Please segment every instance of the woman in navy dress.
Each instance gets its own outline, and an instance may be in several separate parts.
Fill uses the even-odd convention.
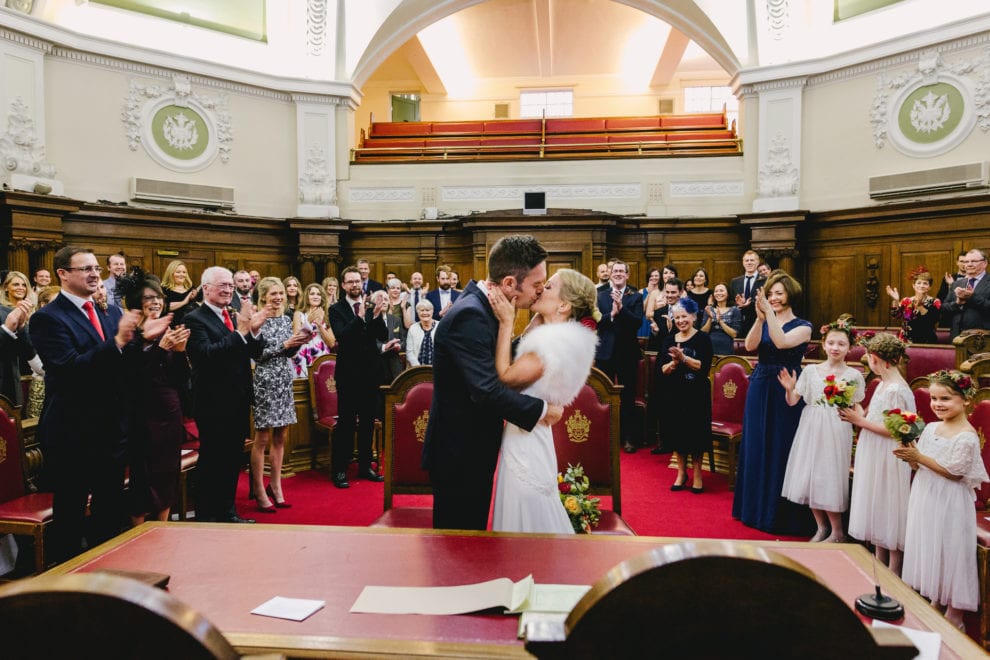
[[[744,415],[743,430],[733,504],[733,516],[748,526],[775,533],[802,533],[812,524],[808,511],[783,499],[781,495],[786,466],[803,405],[788,406],[784,390],[776,377],[785,368],[796,377],[800,372],[802,359],[812,331],[811,323],[795,316],[792,307],[801,296],[801,286],[791,275],[777,270],[758,292],[755,301],[757,318],[745,339],[746,350],[758,350],[759,362],[751,374]]]

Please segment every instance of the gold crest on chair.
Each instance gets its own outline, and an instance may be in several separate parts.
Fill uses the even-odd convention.
[[[738,390],[738,385],[734,381],[730,380],[723,384],[722,393],[725,399],[734,399]]]
[[[579,443],[586,442],[589,438],[591,430],[591,422],[580,410],[576,410],[568,419],[566,423],[568,438],[570,442]]]
[[[429,410],[424,410],[416,419],[413,424],[415,436],[418,442],[423,443],[425,438],[425,434],[428,426],[429,416]]]
[[[333,393],[337,391],[335,378],[331,376],[327,378],[325,382],[325,386],[328,392]]]
[[[2,463],[6,460],[7,450],[7,444],[5,439],[0,438],[0,463]]]

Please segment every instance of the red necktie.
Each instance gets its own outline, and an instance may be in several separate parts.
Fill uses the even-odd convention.
[[[225,327],[232,332],[234,329],[231,318],[226,308],[222,309],[222,315]]]
[[[360,317],[361,316],[360,311],[361,304],[359,302],[355,302],[353,305],[354,312],[356,316]]]
[[[97,317],[94,306],[92,301],[85,301],[82,308],[85,310],[92,325],[102,340],[105,340],[105,336],[101,325]]]

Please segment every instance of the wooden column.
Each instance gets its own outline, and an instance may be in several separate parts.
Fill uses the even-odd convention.
[[[15,237],[11,239],[8,250],[7,269],[13,271],[19,271],[28,276],[30,283],[30,255],[29,251],[30,243],[30,239]]]
[[[297,260],[300,265],[300,281],[303,287],[310,283],[316,281],[316,271],[314,261],[314,256],[310,255],[300,255]]]

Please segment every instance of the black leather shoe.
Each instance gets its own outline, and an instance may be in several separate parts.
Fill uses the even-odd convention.
[[[373,470],[374,469],[369,468],[367,469],[359,471],[359,478],[369,481],[376,482],[383,482],[385,477]]]
[[[237,515],[234,515],[224,519],[218,521],[221,522],[228,523],[247,524],[252,524],[256,523],[256,519],[243,518]]]
[[[629,443],[625,443],[623,446],[623,450],[627,453],[636,453],[637,449],[635,446]]]
[[[332,474],[332,481],[334,486],[341,489],[348,488],[350,484],[347,479],[346,473],[342,472]]]
[[[686,486],[686,485],[682,483],[683,484],[675,484],[671,485],[670,490],[675,492],[684,490]]]
[[[650,453],[654,455],[659,455],[672,453],[672,450],[666,447],[662,446],[657,446],[652,449]]]

